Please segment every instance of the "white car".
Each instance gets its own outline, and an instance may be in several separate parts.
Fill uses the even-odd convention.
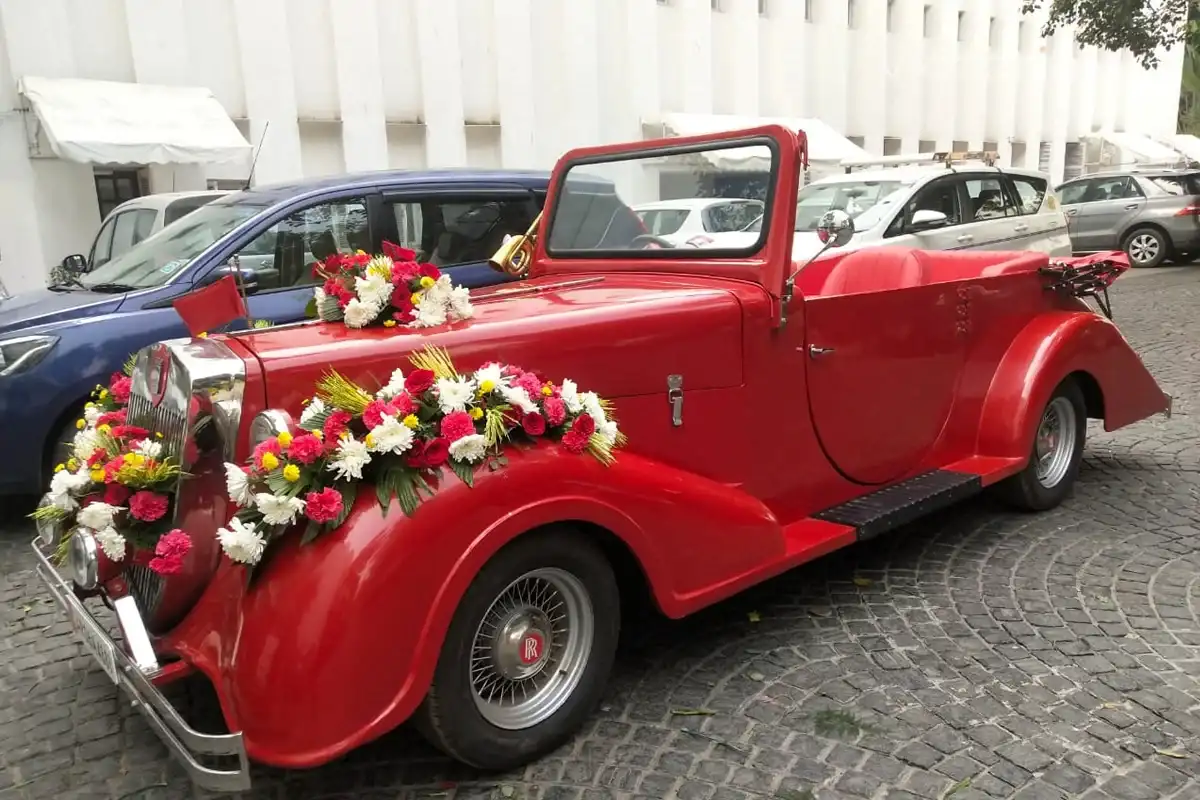
[[[677,247],[682,246],[724,247],[727,236],[743,231],[763,214],[763,201],[743,198],[686,198],[653,202],[636,206],[632,209],[645,227],[648,234],[658,237]]]
[[[86,261],[88,271],[98,268],[178,219],[228,193],[223,191],[203,191],[159,193],[140,196],[120,204],[108,214],[98,232]]]
[[[814,229],[824,212],[835,209],[845,210],[854,220],[855,232],[847,247],[896,246],[935,250],[976,249],[1044,252],[1052,256],[1071,256],[1071,246],[1066,217],[1046,175],[1035,171],[954,162],[950,168],[944,162],[937,165],[907,166],[859,170],[814,181],[799,192],[792,257],[795,262],[814,257],[822,247]],[[726,235],[717,243],[701,246],[746,247],[757,241],[761,218],[743,233]],[[922,157],[922,161],[934,160],[931,153]]]

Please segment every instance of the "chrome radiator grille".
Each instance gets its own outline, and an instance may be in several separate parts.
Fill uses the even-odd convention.
[[[157,573],[145,566],[137,565],[132,565],[125,570],[131,592],[143,614],[152,615],[157,609],[158,605],[161,601],[164,588],[164,579]]]
[[[180,463],[188,430],[188,421],[183,410],[170,407],[165,401],[155,408],[148,399],[135,392],[131,394],[127,415],[128,424],[149,430],[152,436],[161,433],[161,442],[164,447],[164,454],[176,463]]]

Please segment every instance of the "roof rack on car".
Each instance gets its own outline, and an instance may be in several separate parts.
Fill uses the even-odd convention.
[[[847,174],[856,169],[885,166],[901,166],[923,164],[931,165],[944,164],[948,169],[962,162],[980,162],[987,166],[995,166],[999,159],[998,151],[972,151],[938,152],[887,156],[863,159],[844,159],[841,163]]]

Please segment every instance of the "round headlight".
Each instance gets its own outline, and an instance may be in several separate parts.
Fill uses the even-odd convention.
[[[251,423],[249,434],[251,450],[264,441],[275,437],[284,432],[292,432],[292,421],[290,415],[283,411],[273,409],[269,409],[258,414]]]
[[[67,562],[68,570],[73,581],[80,589],[87,590],[93,589],[97,586],[99,568],[97,543],[91,531],[84,528],[78,528],[72,537],[69,545]]]
[[[35,518],[35,526],[43,546],[49,548],[57,545],[65,528],[64,518]],[[39,509],[53,504],[47,494],[38,504]]]

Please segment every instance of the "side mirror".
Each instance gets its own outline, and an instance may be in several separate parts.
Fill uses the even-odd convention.
[[[944,213],[930,209],[920,209],[913,212],[908,228],[914,232],[918,232],[947,226],[949,223],[949,219]]]
[[[236,276],[245,294],[250,295],[256,293],[260,287],[258,271],[250,267],[237,265],[232,262],[215,268],[201,281],[200,286],[208,286],[225,277],[231,275]]]
[[[64,258],[61,263],[62,269],[69,274],[76,275],[88,272],[88,265],[86,256],[79,254],[72,254]]]
[[[850,241],[854,233],[854,225],[853,220],[844,210],[834,209],[824,213],[818,222],[816,230],[818,238],[824,245],[824,249],[844,246]]]

